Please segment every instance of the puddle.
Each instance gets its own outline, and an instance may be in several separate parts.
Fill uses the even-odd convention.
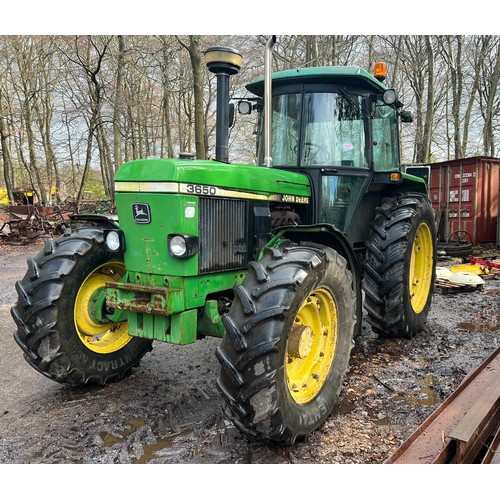
[[[342,400],[336,403],[333,413],[335,414],[339,414],[344,415],[349,414],[356,410],[356,406],[355,403],[349,401],[343,400]]]
[[[143,455],[139,458],[131,461],[134,464],[146,464],[160,457],[163,457],[171,455],[178,455],[182,450],[178,449],[176,445],[178,440],[193,433],[193,429],[187,429],[176,434],[168,436],[162,439],[157,439],[153,445],[142,444],[143,451]]]
[[[127,420],[123,423],[127,428],[121,431],[117,431],[112,434],[103,432],[100,435],[103,440],[105,449],[107,448],[124,442],[132,433],[136,431],[141,427],[145,425],[145,421],[141,419],[130,419],[132,420]]]
[[[338,415],[346,415],[363,409],[377,425],[391,425],[392,422],[391,413],[399,408],[410,409],[414,410],[420,407],[426,407],[435,405],[441,403],[441,398],[438,392],[434,389],[438,384],[436,379],[432,374],[428,374],[418,379],[414,388],[408,390],[408,394],[399,393],[388,395],[385,399],[381,398],[374,402],[370,401],[365,404],[350,400],[349,395],[345,395],[336,405],[334,413]]]
[[[467,331],[474,332],[479,332],[486,331],[495,332],[500,331],[500,314],[494,314],[487,318],[479,316],[471,321],[467,322],[462,322],[457,325],[458,327]]]
[[[407,395],[398,394],[392,397],[391,400],[401,406],[416,408],[420,406],[431,406],[440,402],[440,397],[437,391],[433,388],[436,384],[435,376],[428,374],[417,381],[421,387],[416,390],[411,394]]]
[[[179,448],[178,441],[193,433],[193,429],[189,428],[167,436],[161,439],[156,438],[154,444],[147,444],[141,441],[142,455],[138,458],[132,459],[130,463],[137,464],[146,464],[158,458],[173,455],[177,455],[183,451],[183,448]],[[141,419],[131,419],[123,422],[125,429],[112,433],[101,433],[105,448],[111,447],[115,445],[124,443],[137,431],[147,423]]]

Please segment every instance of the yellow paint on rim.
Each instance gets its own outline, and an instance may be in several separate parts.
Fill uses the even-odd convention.
[[[430,228],[426,223],[422,223],[418,226],[412,249],[409,274],[409,289],[411,305],[414,312],[418,314],[424,309],[430,292],[432,282],[433,262],[433,241]]]
[[[91,309],[96,307],[95,297],[105,292],[105,282],[110,281],[119,281],[125,273],[124,263],[120,261],[110,261],[97,267],[90,273],[82,284],[77,294],[74,306],[74,321],[76,330],[80,339],[88,349],[100,354],[109,354],[117,351],[126,345],[133,338],[128,333],[128,325],[126,321],[112,323],[100,323],[95,320],[95,312]]]
[[[328,290],[321,288],[312,292],[302,304],[295,318],[287,343],[287,358],[285,362],[285,368],[289,392],[297,404],[306,404],[313,400],[321,390],[327,379],[336,351],[338,336],[338,319],[336,303],[332,295]]]

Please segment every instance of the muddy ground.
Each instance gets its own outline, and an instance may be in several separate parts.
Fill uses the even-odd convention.
[[[272,446],[249,441],[222,414],[220,397],[214,385],[220,368],[214,354],[220,340],[210,338],[182,347],[158,343],[128,379],[102,387],[83,390],[68,388],[55,383],[34,371],[25,361],[12,336],[14,324],[8,311],[16,299],[14,283],[25,274],[27,257],[37,253],[43,242],[21,246],[0,245],[0,463],[5,464],[378,464],[383,463],[426,417],[448,397],[466,375],[500,345],[500,279],[488,279],[481,290],[449,294],[436,293],[425,332],[410,340],[386,340],[378,338],[366,323],[353,351],[351,368],[346,379],[339,404],[327,422],[305,442],[289,447]],[[438,264],[451,265],[450,260]]]

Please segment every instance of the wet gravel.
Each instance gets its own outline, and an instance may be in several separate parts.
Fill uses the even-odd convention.
[[[408,340],[379,339],[365,322],[352,354],[351,366],[336,410],[322,427],[312,434],[308,440],[290,447],[273,446],[249,441],[222,415],[220,398],[214,386],[220,367],[214,355],[219,339],[208,338],[183,347],[158,343],[126,380],[98,388],[76,389],[60,386],[34,371],[24,360],[12,337],[14,326],[8,311],[16,299],[15,281],[24,275],[27,257],[41,249],[41,242],[24,246],[0,246],[0,378],[0,463],[7,464],[379,464],[384,462],[402,443],[451,393],[469,372],[500,346],[500,279],[488,279],[481,290],[449,294],[436,293],[426,328],[420,335]]]

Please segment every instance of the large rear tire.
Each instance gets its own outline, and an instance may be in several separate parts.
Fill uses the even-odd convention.
[[[235,299],[229,312],[222,317],[226,333],[216,354],[222,366],[218,386],[223,397],[225,412],[239,430],[254,439],[291,445],[298,439],[306,437],[323,423],[331,413],[341,390],[343,378],[348,368],[356,316],[356,297],[351,273],[347,268],[345,259],[328,247],[289,246],[281,249],[267,249],[261,261],[251,263],[248,275],[242,284],[235,287]]]
[[[17,282],[18,301],[11,311],[18,328],[13,337],[24,352],[24,357],[33,368],[54,381],[73,386],[92,384],[102,385],[111,380],[125,377],[151,347],[151,340],[132,337],[128,334],[127,322],[115,312],[114,321],[110,311],[105,311],[104,294],[106,281],[120,280],[126,272],[122,255],[111,254],[105,246],[103,232],[100,228],[84,228],[46,242],[43,250],[37,256],[28,259],[28,270],[23,279]]]
[[[427,196],[419,193],[411,193],[384,200],[376,215],[369,238],[366,243],[367,250],[364,266],[365,270],[363,286],[365,293],[365,308],[367,312],[367,318],[374,332],[384,337],[411,337],[423,329],[431,304],[436,270],[436,229],[433,211]]]

